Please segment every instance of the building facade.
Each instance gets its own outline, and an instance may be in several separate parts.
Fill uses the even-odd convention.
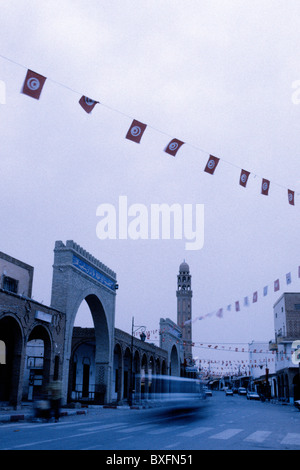
[[[151,398],[151,394],[157,392],[159,387],[159,376],[168,374],[172,366],[176,370],[178,359],[175,355],[169,363],[168,351],[146,342],[116,328],[114,337],[111,397],[110,404],[122,404],[129,401],[134,404]],[[95,360],[95,329],[74,327],[72,346],[72,353],[70,361],[69,389],[68,391],[69,401],[93,402],[95,398]]]
[[[274,320],[275,340],[269,342],[270,350],[275,352],[275,372],[276,376],[274,379],[274,396],[282,400],[292,402],[300,399],[300,380],[299,376],[300,372],[300,361],[295,353],[300,344],[300,293],[284,293],[274,305]]]
[[[31,298],[33,275],[33,268],[28,265],[5,254],[0,253],[0,271],[1,277],[0,302],[0,401],[10,402],[14,407],[18,405],[24,397],[33,397],[33,389],[38,393],[42,390],[43,383],[48,383],[51,378],[61,378],[66,318],[64,313],[54,308],[48,307],[36,301]],[[40,354],[42,343],[43,355]]]
[[[274,383],[275,371],[275,353],[269,350],[269,342],[253,341],[249,345],[249,369],[250,379],[249,386],[251,390],[256,390],[260,394],[268,398],[275,396],[275,387]]]

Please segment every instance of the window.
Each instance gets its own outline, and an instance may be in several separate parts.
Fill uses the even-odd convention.
[[[13,293],[17,293],[18,287],[18,281],[15,279],[5,276],[3,276],[3,289]]]
[[[5,345],[4,341],[0,340],[0,364],[4,365],[5,363],[6,365],[6,343]]]
[[[300,310],[300,304],[294,304],[295,311],[296,310]]]

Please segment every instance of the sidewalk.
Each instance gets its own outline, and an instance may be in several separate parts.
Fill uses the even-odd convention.
[[[22,404],[20,408],[16,410],[12,406],[0,404],[0,424],[6,422],[16,422],[20,421],[31,420],[35,418],[35,412],[33,403]],[[74,415],[84,415],[88,413],[88,409],[84,408],[68,408],[62,407],[60,411],[60,416],[62,417]]]
[[[35,419],[35,403],[22,403],[20,407],[16,410],[14,407],[0,403],[0,424],[5,422],[9,422],[28,421]],[[89,405],[81,407],[76,406],[62,406],[60,410],[60,417],[72,416],[77,415],[85,415],[91,412],[96,411],[102,409],[116,409],[120,410],[135,409],[142,409],[149,408],[152,406],[143,404],[141,405],[134,405],[130,406],[125,404],[121,405],[108,404],[106,405]]]

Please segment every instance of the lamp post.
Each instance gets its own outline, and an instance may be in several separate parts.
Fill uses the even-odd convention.
[[[129,405],[132,406],[133,402],[134,387],[133,372],[133,337],[134,333],[138,331],[140,329],[142,329],[140,336],[141,340],[144,342],[146,338],[145,332],[146,326],[140,326],[134,325],[134,317],[132,317],[132,322],[131,343],[131,359],[130,374],[130,378],[129,399]]]

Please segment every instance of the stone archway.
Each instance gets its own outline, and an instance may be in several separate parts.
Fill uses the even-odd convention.
[[[113,366],[112,383],[113,390],[112,391],[112,401],[118,403],[120,403],[122,399],[122,350],[120,344],[116,344],[114,348],[114,362]]]
[[[55,244],[54,256],[51,306],[66,314],[66,325],[63,372],[63,401],[66,402],[67,398],[68,381],[72,342],[72,335],[75,318],[82,301],[86,300],[91,312],[94,321],[96,347],[95,358],[95,401],[99,403],[108,403],[111,399],[111,378],[113,366],[115,309],[116,288],[117,290],[116,274],[102,263],[96,259],[73,241],[67,241],[66,245],[58,240]]]
[[[138,351],[135,351],[133,358],[132,369],[132,385],[134,396],[134,400],[138,402],[140,401],[141,393],[141,379],[140,374],[141,370],[140,355]]]
[[[127,347],[124,353],[123,358],[123,399],[128,400],[129,398],[130,389],[131,385],[131,378],[132,380],[131,373],[132,375],[131,366],[131,352],[129,347]]]
[[[6,314],[0,320],[0,339],[5,343],[5,363],[0,365],[0,401],[6,401],[15,406],[20,402],[22,393],[22,387],[24,364],[24,340],[22,327],[14,315]]]
[[[51,371],[52,351],[52,337],[46,325],[34,324],[29,334],[25,345],[26,357],[26,362],[24,370],[23,391],[23,399],[32,400],[44,393],[46,385],[49,383]],[[36,345],[35,341],[39,342]]]
[[[180,374],[180,364],[178,351],[175,345],[176,344],[174,344],[171,350],[170,357],[170,375],[173,376],[179,376]]]

